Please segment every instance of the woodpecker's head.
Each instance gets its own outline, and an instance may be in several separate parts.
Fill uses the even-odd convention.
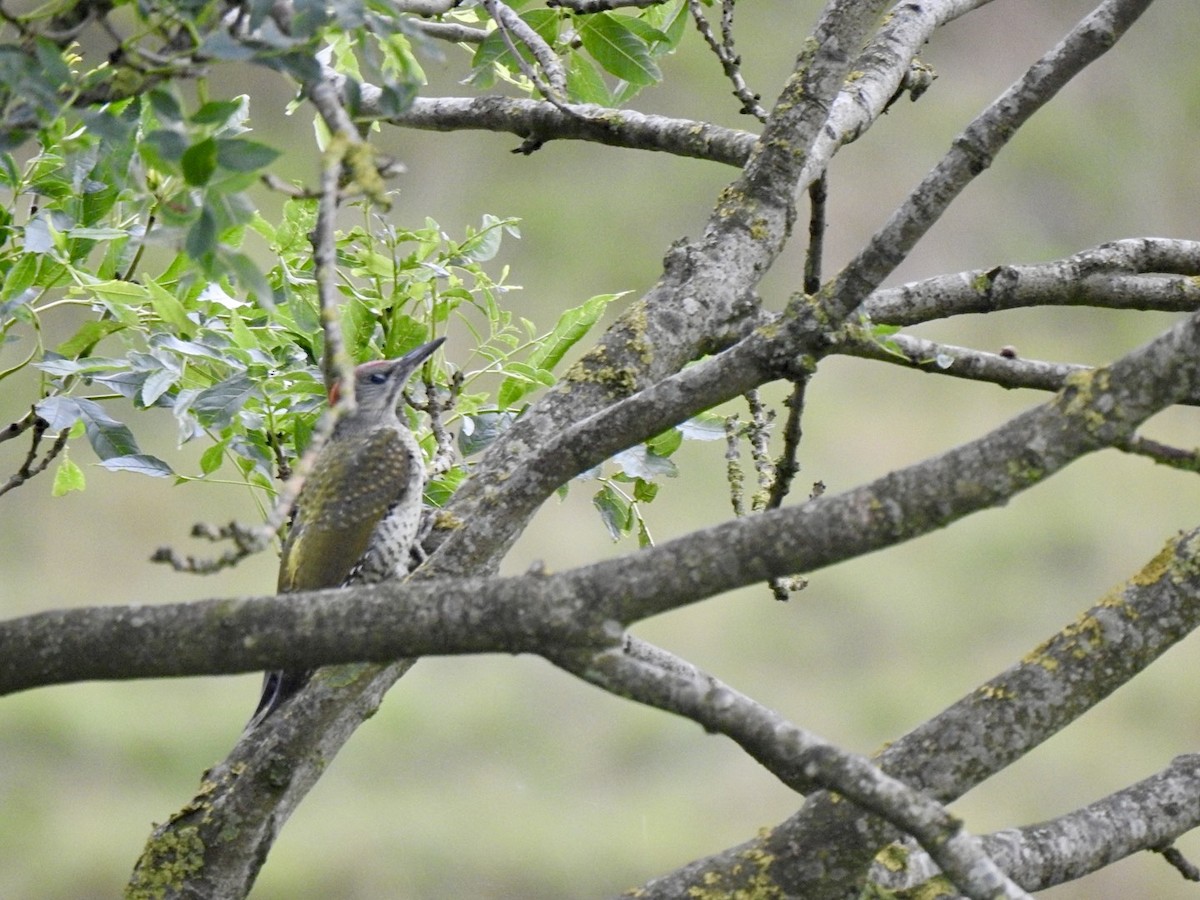
[[[445,341],[443,337],[417,347],[400,358],[374,361],[359,365],[355,371],[355,387],[358,416],[370,420],[384,418],[394,413],[400,399],[404,387],[413,373]],[[330,403],[336,403],[338,396],[338,388],[336,384],[330,393]]]

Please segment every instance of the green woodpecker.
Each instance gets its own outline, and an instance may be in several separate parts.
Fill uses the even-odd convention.
[[[418,534],[424,484],[424,462],[418,443],[397,409],[410,376],[444,341],[440,338],[416,348],[401,358],[365,363],[355,370],[356,410],[340,420],[319,453],[297,499],[290,529],[283,546],[277,589],[280,594],[380,581],[408,574],[411,553]],[[265,674],[261,700],[247,728],[260,724],[308,681],[312,671],[274,671]]]

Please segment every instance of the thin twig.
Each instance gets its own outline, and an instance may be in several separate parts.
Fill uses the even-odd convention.
[[[733,94],[743,103],[740,112],[753,116],[761,122],[766,122],[768,114],[760,102],[761,96],[748,87],[741,72],[741,58],[734,50],[734,42],[732,29],[734,5],[734,0],[722,0],[721,40],[717,38],[704,14],[700,0],[689,0],[689,10],[698,30],[720,63],[725,74],[733,86]]]
[[[482,5],[495,22],[507,48],[521,72],[528,78],[542,96],[556,106],[567,103],[566,74],[560,59],[538,33],[511,8],[500,0],[482,0]],[[516,45],[518,40],[530,53],[544,74],[544,79],[527,61]]]
[[[38,450],[49,424],[32,412],[33,417],[32,432],[29,449],[21,466],[0,488],[0,496],[20,486],[48,468],[49,464],[63,452],[70,432],[65,429],[58,434],[54,442],[42,458],[38,460]],[[9,426],[6,431],[20,425],[19,421]]]
[[[809,242],[805,258],[803,289],[806,294],[813,295],[820,289],[823,261],[824,239],[826,227],[827,175],[823,173],[809,186],[808,193],[810,204],[809,229]]]

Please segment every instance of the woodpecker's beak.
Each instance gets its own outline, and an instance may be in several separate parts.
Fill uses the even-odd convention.
[[[415,371],[417,367],[433,354],[445,341],[444,336],[415,348],[394,361],[394,371],[408,373]]]

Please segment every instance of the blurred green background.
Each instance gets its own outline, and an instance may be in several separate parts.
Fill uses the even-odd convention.
[[[798,800],[727,741],[686,722],[604,695],[534,658],[424,659],[345,749],[284,831],[252,895],[256,898],[577,898],[604,896],[739,841],[793,812]],[[1110,451],[1087,459],[1015,502],[913,543],[814,574],[808,589],[781,605],[764,589],[742,590],[642,624],[636,632],[680,653],[821,735],[863,753],[904,732],[1015,660],[1141,566],[1172,533],[1200,521],[1200,480]],[[1200,131],[1200,19],[1191,0],[1159,0],[1119,45],[1039,114],[931,233],[889,283],[975,267],[1053,259],[1110,239],[1148,235],[1196,238],[1200,176],[1195,149]],[[32,691],[0,701],[0,898],[102,898],[118,894],[150,828],[189,798],[202,771],[224,755],[255,705],[259,675],[78,685]],[[408,163],[393,218],[417,224],[430,215],[454,236],[485,213],[522,217],[522,241],[507,242],[497,263],[513,266],[513,309],[548,326],[561,309],[601,292],[647,289],[671,240],[699,233],[717,193],[736,173],[713,164],[581,144],[551,143],[529,158],[510,154],[519,139],[486,133],[424,134],[385,129],[379,142]],[[186,537],[192,521],[254,520],[250,498],[233,486],[171,484],[87,466],[88,491],[53,500],[46,475],[0,499],[0,616],[97,603],[160,602],[269,592],[276,562],[269,554],[206,580],[147,563],[158,544],[204,553]],[[938,158],[964,124],[1093,5],[1079,0],[1005,0],[942,29],[922,55],[941,77],[917,104],[903,100],[860,141],[837,156],[831,170],[828,272],[843,264]],[[1194,638],[1061,735],[954,806],[977,833],[1054,817],[1158,770],[1200,741],[1200,701],[1183,688],[1200,675]],[[797,496],[819,479],[834,493],[978,435],[1044,398],[852,360],[828,360],[811,386]],[[1100,364],[1158,333],[1173,317],[1066,309],[956,319],[915,333],[993,350],[1010,343],[1027,357]],[[554,571],[636,548],[611,544],[589,501],[595,485],[575,483],[566,501],[550,500],[504,566],[517,573],[538,559]],[[646,511],[659,541],[728,517],[721,444],[689,444],[679,454],[683,472]],[[738,39],[748,81],[769,99],[789,69],[817,2],[742,4]],[[667,86],[645,92],[636,108],[745,127],[715,62],[694,41],[666,64]],[[226,76],[228,95],[250,91],[255,128],[289,149],[277,174],[312,180],[311,115],[282,116],[289,88],[266,72]],[[1157,857],[1143,856],[1044,895],[1054,899],[1196,896]],[[145,415],[132,422],[144,447],[186,470],[197,450],[177,451],[170,417]],[[763,284],[764,301],[777,309],[800,280],[803,248],[798,241]],[[1197,444],[1196,411],[1176,409],[1151,421],[1148,434],[1189,447]],[[425,60],[432,95],[460,93],[461,60]],[[10,383],[0,397],[0,422],[12,421],[28,406],[27,384]],[[19,441],[0,446],[0,476],[15,471],[25,450]],[[0,366],[24,353],[20,345],[0,348]],[[1189,836],[1179,846],[1200,860],[1200,841]]]

